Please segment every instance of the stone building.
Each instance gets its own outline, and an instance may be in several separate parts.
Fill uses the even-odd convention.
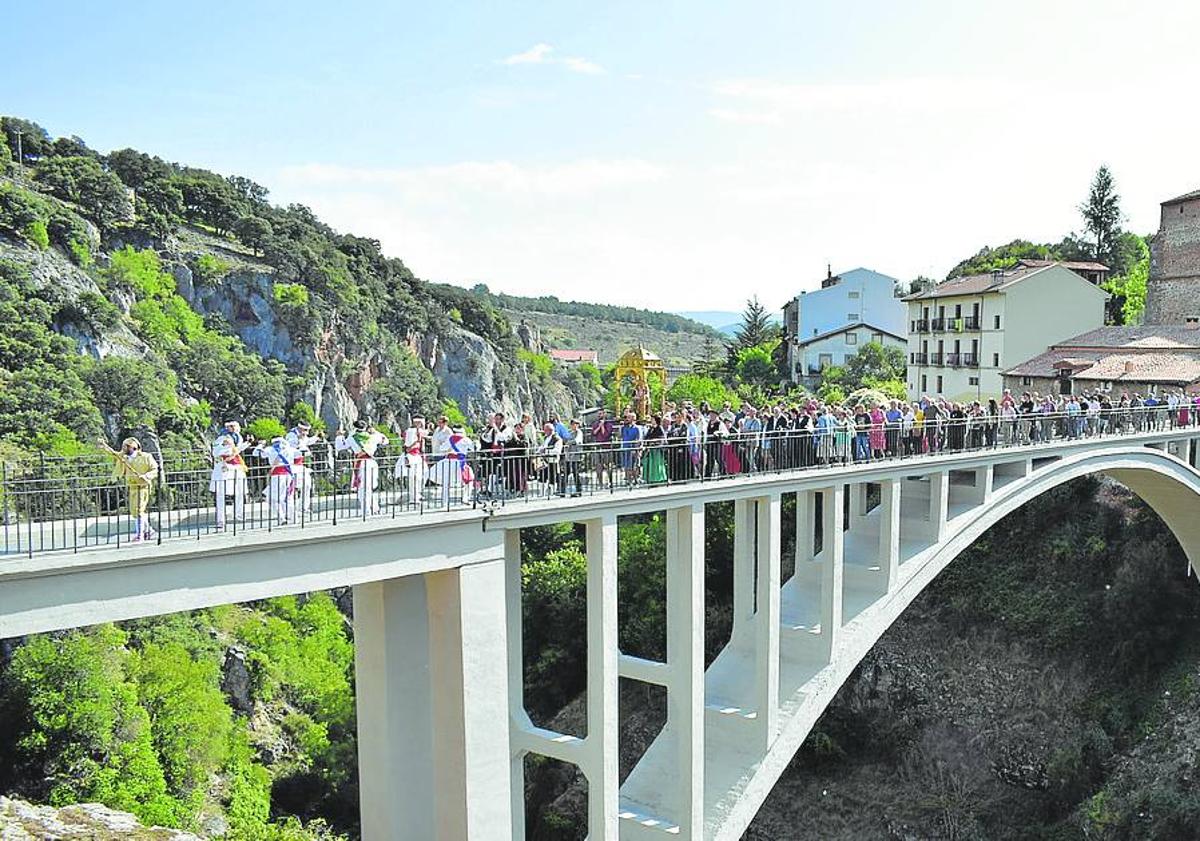
[[[1117,398],[1124,394],[1160,393],[1182,389],[1192,393],[1200,392],[1200,326],[1123,325],[1101,327],[1055,343],[1044,352],[1004,372],[1004,386],[1015,394],[1033,390],[1041,394],[1076,394],[1106,392]]]
[[[1149,325],[1200,323],[1200,189],[1162,203],[1160,228],[1151,243],[1151,262],[1144,322]]]

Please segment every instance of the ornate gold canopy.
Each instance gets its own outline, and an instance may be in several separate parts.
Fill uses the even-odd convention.
[[[614,397],[615,410],[620,413],[625,406],[630,406],[640,418],[645,418],[651,411],[652,403],[657,403],[656,409],[661,412],[664,404],[667,379],[667,370],[661,358],[640,346],[626,351],[615,364]]]

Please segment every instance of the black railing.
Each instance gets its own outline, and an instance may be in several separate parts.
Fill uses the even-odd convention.
[[[930,323],[929,319],[917,319],[915,323],[916,332],[929,332],[930,328]]]
[[[929,353],[914,353],[912,356],[912,364],[917,365],[928,365]]]
[[[933,366],[942,366],[944,363],[944,354],[940,352],[936,352],[929,355],[929,364]]]
[[[1105,409],[1098,412],[977,415],[961,418],[940,414],[917,425],[911,419],[855,426],[852,413],[827,414],[800,427],[708,436],[703,427],[679,428],[664,437],[646,439],[615,429],[613,443],[588,443],[562,451],[533,440],[498,449],[418,456],[382,451],[373,458],[336,458],[328,446],[317,444],[304,465],[272,475],[264,462],[250,462],[248,470],[215,480],[205,452],[168,453],[158,460],[163,467],[148,489],[144,513],[138,513],[140,491],[112,476],[112,462],[105,457],[49,458],[0,462],[0,523],[3,553],[11,555],[184,540],[243,531],[267,532],[484,507],[493,509],[521,502],[638,491],[648,487],[715,482],[746,475],[809,470],[859,462],[917,458],[944,452],[1018,446],[1078,438],[1153,432],[1186,425],[1200,437],[1196,411],[1170,411],[1164,406]]]
[[[976,331],[980,330],[980,317],[971,315],[973,316],[967,316],[963,319],[964,323],[964,329],[971,331]]]
[[[931,321],[931,327],[932,331],[937,332],[945,331],[946,327],[946,318],[936,318]]]

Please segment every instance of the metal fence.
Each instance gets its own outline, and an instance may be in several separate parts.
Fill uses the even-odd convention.
[[[918,459],[937,454],[1049,444],[1074,439],[1130,435],[1186,427],[1198,429],[1194,412],[1169,411],[1165,407],[1104,410],[1099,414],[1036,413],[1010,418],[989,415],[960,419],[943,416],[922,424],[892,423],[852,431],[843,426],[746,432],[717,436],[663,433],[622,441],[622,427],[614,426],[612,442],[546,450],[541,438],[495,450],[474,450],[464,455],[408,457],[402,451],[382,450],[370,460],[338,457],[327,443],[319,442],[291,474],[272,475],[267,462],[247,456],[245,476],[214,482],[211,456],[203,451],[163,453],[142,521],[130,507],[131,488],[113,474],[112,461],[102,454],[72,458],[40,458],[0,463],[0,515],[3,555],[19,555],[170,540],[200,540],[211,534],[293,529],[381,517],[393,518],[482,506],[496,507],[549,498],[635,492],[645,487],[723,481],[743,475],[800,471],[863,463]]]

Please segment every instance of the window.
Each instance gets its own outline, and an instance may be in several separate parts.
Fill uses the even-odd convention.
[[[856,345],[858,337],[857,333],[851,332],[845,333],[845,344],[850,345]]]
[[[996,314],[998,315],[994,315],[994,329],[1000,330],[1000,315]]]
[[[936,379],[936,393],[941,394],[943,390],[943,376],[938,375]]]
[[[851,291],[847,294],[849,299],[859,299],[861,294],[857,291]]]
[[[880,333],[872,333],[872,341],[881,344],[883,343],[883,335]]]
[[[818,363],[820,368],[823,369],[833,365],[833,355],[831,354],[823,353],[819,355],[819,359]]]
[[[916,356],[915,351],[914,353],[910,353],[910,364],[915,364],[915,358]]]
[[[921,392],[927,392],[928,388],[927,375],[923,374],[921,376]]]
[[[993,353],[992,358],[992,367],[999,367],[1000,363],[1000,355],[997,353]]]
[[[850,321],[859,321],[859,313],[848,313],[847,318]]]
[[[962,304],[960,303],[955,305],[955,319],[961,318],[962,314]]]
[[[1032,385],[1032,381],[1030,377],[1022,377],[1022,386],[1028,386]]]
[[[979,377],[969,377],[969,386],[979,386]]]

